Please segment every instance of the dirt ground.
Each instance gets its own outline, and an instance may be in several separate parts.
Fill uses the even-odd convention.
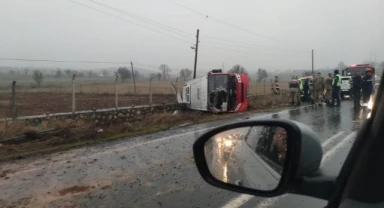
[[[27,93],[28,94],[20,93],[16,96],[16,108],[17,116],[23,116],[40,115],[46,113],[71,112],[72,98],[71,94],[65,93]],[[110,94],[88,94],[80,93],[76,95],[76,111],[109,108],[115,108],[115,96]],[[137,96],[129,95],[119,95],[119,106],[145,105],[149,104],[149,97],[142,95]],[[0,93],[0,118],[10,117],[11,105],[11,97],[10,93]],[[153,95],[152,100],[153,104],[171,103],[175,103],[175,96],[169,95]]]

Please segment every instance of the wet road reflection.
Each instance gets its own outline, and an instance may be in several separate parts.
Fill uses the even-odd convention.
[[[28,158],[1,164],[1,172],[7,171],[6,178],[0,178],[0,204],[5,206],[46,207],[174,207],[219,207],[239,195],[213,187],[202,180],[196,169],[192,154],[192,145],[195,139],[210,128],[240,120],[259,118],[288,119],[304,123],[316,132],[322,142],[342,131],[344,137],[359,128],[369,112],[365,110],[354,112],[352,101],[343,101],[340,108],[319,107],[315,108],[309,107],[272,113],[257,114],[252,116],[246,115],[240,117],[174,129],[149,135],[92,146],[75,149],[60,153],[48,155],[37,158]],[[242,178],[231,177],[236,174],[251,175],[253,171],[261,169],[261,162],[256,162],[257,158],[252,156],[252,160],[231,160],[226,162],[220,161],[221,167],[219,175],[222,179],[236,183]],[[222,152],[216,154],[223,158],[244,157],[249,154],[252,149],[246,143],[238,143],[228,156]],[[241,169],[234,169],[234,161],[243,165]],[[341,167],[340,162],[336,164],[329,163],[335,170]],[[340,141],[341,137],[330,143],[330,147]],[[274,179],[265,179],[270,174],[267,170],[263,177],[266,181]],[[250,207],[254,206],[260,198],[255,198]],[[244,183],[253,184],[252,180]],[[225,143],[230,146],[229,142]]]

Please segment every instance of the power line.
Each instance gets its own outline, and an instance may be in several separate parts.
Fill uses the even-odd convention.
[[[226,51],[230,51],[244,53],[253,54],[251,53],[263,54],[267,55],[280,56],[289,56],[289,54],[284,55],[280,54],[276,54],[266,53],[255,51],[249,51],[237,50],[225,48],[218,47],[214,47],[205,45],[200,45],[203,47],[215,49],[220,50]]]
[[[165,35],[169,37],[171,37],[184,42],[188,43],[188,45],[192,45],[191,44],[189,41],[182,39],[181,38],[170,35],[157,30],[144,26],[128,20],[112,14],[99,10],[84,4],[71,0],[68,1],[71,1],[73,3],[78,4],[82,6],[93,10],[119,19],[130,23],[140,27],[142,27],[155,32]]]
[[[221,23],[239,30],[241,30],[260,37],[273,41],[281,43],[282,42],[273,38],[268,37],[264,35],[256,33],[250,30],[242,28],[232,24],[226,22],[215,18],[211,16],[205,14],[193,9],[179,3],[172,0],[168,0],[171,2],[176,5],[200,15],[205,16],[203,17],[208,18],[217,22]]]
[[[168,26],[157,22],[131,13],[117,8],[111,6],[107,4],[102,3],[92,0],[87,0],[89,1],[100,6],[107,8],[120,13],[124,15],[129,16],[131,17],[147,23],[154,25],[163,29],[174,33],[180,35],[184,37],[193,39],[193,36],[190,34],[186,32],[179,29]]]
[[[35,62],[42,62],[61,63],[76,63],[95,64],[119,64],[123,65],[126,64],[130,64],[130,62],[123,62],[105,61],[93,61],[75,60],[61,60],[43,59],[35,59],[17,58],[8,58],[0,57],[0,60],[5,61],[16,61]],[[152,67],[158,68],[156,66],[144,64],[136,63],[134,64],[138,65]]]
[[[222,43],[205,41],[199,41],[204,44],[220,45],[229,46],[233,46],[243,48],[253,49],[257,49],[257,48],[250,46],[246,46],[235,44]],[[303,51],[304,52],[289,52],[291,53],[295,53],[297,54],[308,53]],[[270,47],[275,50],[283,51],[285,50],[283,50],[279,48],[278,48]],[[267,47],[269,46],[264,46]]]
[[[201,38],[206,39],[210,39],[218,41],[227,42],[243,45],[247,45],[247,46],[251,45],[253,46],[264,47],[278,49],[283,49],[283,48],[271,46],[258,44],[251,43],[247,42],[243,42],[235,41],[228,39],[218,38],[210,36],[204,36]],[[307,54],[307,51],[301,50],[297,51],[300,52],[298,51],[302,52],[306,52]],[[204,42],[208,43],[205,41],[204,41]]]

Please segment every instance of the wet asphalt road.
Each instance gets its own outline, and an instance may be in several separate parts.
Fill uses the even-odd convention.
[[[325,205],[325,201],[302,196],[290,195],[267,199],[234,193],[213,187],[202,180],[196,169],[192,154],[192,145],[196,138],[209,129],[219,125],[245,119],[250,116],[245,116],[174,129],[159,133],[88,147],[81,148],[36,158],[25,159],[8,163],[1,164],[1,170],[9,170],[6,177],[0,178],[0,207],[14,206],[31,207],[227,207],[321,207]],[[324,153],[322,168],[334,173],[338,173],[354,138],[354,131],[358,130],[361,124],[365,120],[367,112],[354,113],[352,101],[344,101],[341,108],[316,107],[302,107],[297,109],[266,113],[254,114],[249,118],[276,118],[294,120],[304,123],[317,133],[323,143]]]

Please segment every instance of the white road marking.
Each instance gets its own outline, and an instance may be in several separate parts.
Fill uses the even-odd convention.
[[[286,194],[280,196],[269,198],[268,198],[264,200],[257,204],[257,208],[265,208],[272,207],[275,203],[284,198],[288,195]]]
[[[323,155],[322,162],[321,161],[321,166],[323,166],[325,162],[327,162],[338,150],[348,142],[352,141],[356,136],[357,133],[356,132],[352,132],[341,141],[335,146]]]
[[[228,202],[223,206],[220,208],[230,208],[239,207],[241,206],[253,198],[255,197],[253,195],[249,195],[243,194],[238,197],[233,198],[233,199]]]
[[[338,150],[348,142],[352,140],[356,136],[356,132],[353,132],[348,135],[341,141],[335,146],[333,147],[323,155],[323,160],[322,158],[321,166],[333,156],[337,151]],[[241,194],[240,196],[236,197],[229,201],[223,206],[220,208],[238,208],[249,201],[250,200],[254,198],[254,196],[253,195]],[[275,203],[284,198],[288,195],[286,194],[280,196],[269,198],[267,198],[263,200],[259,203],[257,205],[258,208],[262,208],[273,207]],[[331,143],[331,142],[337,138],[343,133],[345,132],[342,131],[329,138],[322,143],[322,147],[324,147]],[[338,135],[337,137],[335,136]]]
[[[327,139],[327,140],[322,143],[322,147],[324,148],[326,147],[331,143],[341,136],[344,132],[345,131],[341,131],[331,137]]]

